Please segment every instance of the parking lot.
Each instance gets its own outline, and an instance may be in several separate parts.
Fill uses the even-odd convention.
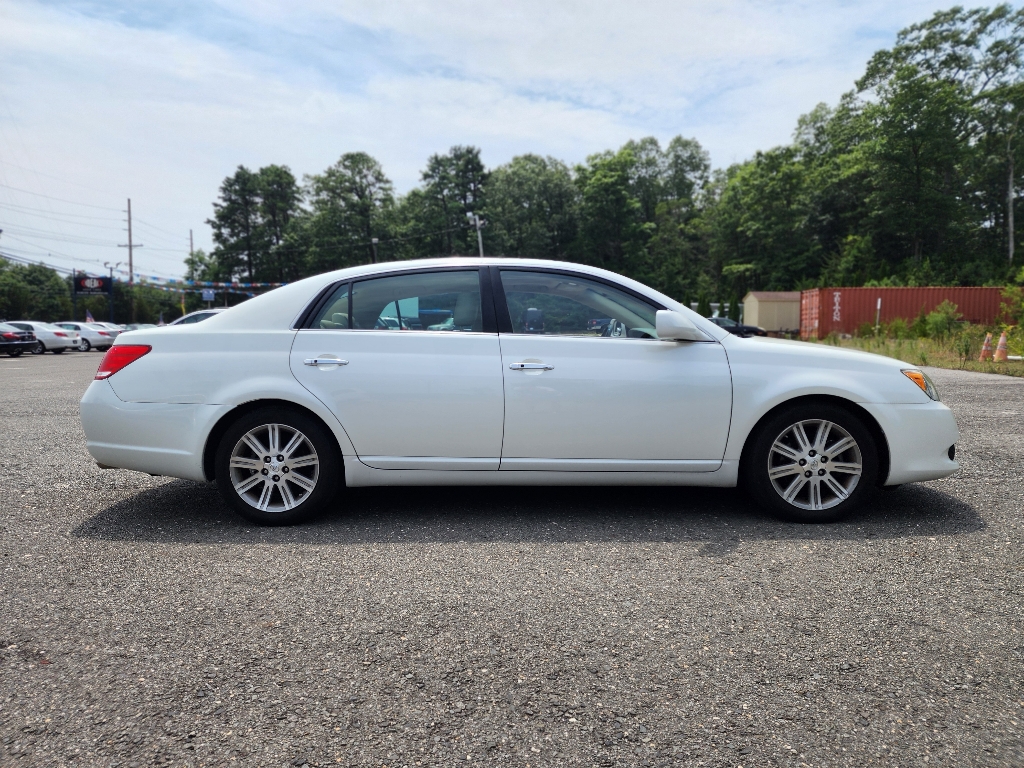
[[[1024,766],[1024,535],[1024,379],[930,370],[961,427],[961,472],[945,480],[882,493],[874,507],[839,525],[802,527],[765,518],[736,491],[685,489],[368,489],[349,492],[337,510],[297,528],[260,530],[232,515],[212,486],[96,467],[85,449],[76,406],[101,357],[93,353],[0,359],[0,444],[3,450],[0,529],[0,765],[7,766],[397,766],[489,764],[523,766]]]

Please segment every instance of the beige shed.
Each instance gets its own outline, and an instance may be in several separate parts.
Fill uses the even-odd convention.
[[[798,332],[800,325],[801,292],[776,292],[754,291],[748,293],[743,299],[744,311],[743,323],[747,325],[758,326],[770,332]]]

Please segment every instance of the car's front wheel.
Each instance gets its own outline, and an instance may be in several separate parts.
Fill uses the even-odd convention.
[[[757,500],[783,518],[797,522],[820,523],[838,521],[864,503],[875,492],[878,474],[878,451],[873,437],[860,418],[847,409],[828,403],[800,403],[781,410],[760,426],[744,456],[741,472],[743,484]]]
[[[84,352],[90,351],[92,345],[88,339],[81,339],[80,344],[80,350]]]
[[[255,523],[267,525],[281,525],[294,523],[318,511],[332,500],[342,474],[341,461],[335,442],[321,423],[300,411],[281,408],[264,408],[242,416],[226,431],[219,445],[215,463],[217,484],[225,500],[242,516]]]
[[[47,351],[45,346],[42,341],[38,341],[32,349],[32,354],[38,355],[43,354]]]

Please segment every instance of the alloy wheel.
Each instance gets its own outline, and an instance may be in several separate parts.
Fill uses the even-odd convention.
[[[230,483],[238,496],[254,509],[271,513],[289,511],[301,504],[315,490],[320,474],[320,461],[312,442],[300,431],[288,425],[274,423],[257,426],[246,433],[236,442],[229,458]]]
[[[768,457],[768,475],[776,491],[786,503],[803,510],[827,510],[840,504],[848,498],[857,486],[863,473],[863,459],[860,447],[848,431],[836,423],[825,420],[803,420],[791,425],[780,433],[771,446]]]

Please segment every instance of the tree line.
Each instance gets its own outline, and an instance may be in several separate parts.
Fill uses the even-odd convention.
[[[380,162],[364,152],[349,152],[321,173],[298,179],[286,166],[240,167],[222,183],[210,220],[215,248],[191,253],[185,262],[189,279],[283,282],[355,264],[477,252],[476,231],[468,213],[482,218],[484,249],[490,255],[570,260],[600,266],[636,278],[684,302],[734,302],[749,290],[790,290],[827,285],[1000,285],[1024,282],[1016,247],[1017,191],[1024,160],[1022,59],[1024,12],[1006,5],[968,10],[956,6],[899,32],[892,47],[874,54],[854,88],[832,105],[821,104],[797,121],[791,143],[759,152],[745,162],[716,170],[697,139],[678,136],[663,144],[653,137],[636,139],[573,164],[529,153],[487,169],[476,146],[457,146],[428,158],[418,187],[398,195]],[[20,269],[10,269],[0,281],[0,308],[24,295]],[[171,312],[172,295],[151,301]]]
[[[419,186],[400,196],[379,162],[364,152],[347,152],[330,168],[299,181],[286,166],[272,165],[253,171],[241,166],[223,183],[210,220],[216,246],[210,254],[195,252],[186,263],[191,278],[216,280],[285,281],[354,264],[476,252],[476,234],[468,213],[482,217],[484,248],[489,255],[566,259],[599,266],[634,277],[682,301],[729,300],[751,290],[791,290],[823,285],[1006,284],[1019,276],[1014,223],[1024,140],[1021,52],[1024,41],[1024,11],[1003,4],[993,8],[945,10],[900,32],[892,48],[875,53],[855,87],[834,105],[822,104],[799,119],[791,142],[724,169],[712,169],[708,154],[696,139],[677,136],[663,146],[653,137],[635,140],[571,166],[555,158],[526,154],[488,170],[477,147],[457,146],[428,158]]]

